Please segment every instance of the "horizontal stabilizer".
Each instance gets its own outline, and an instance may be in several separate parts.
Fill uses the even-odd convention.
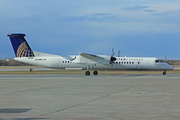
[[[59,57],[59,55],[49,54],[35,51],[33,51],[34,55],[37,57]]]

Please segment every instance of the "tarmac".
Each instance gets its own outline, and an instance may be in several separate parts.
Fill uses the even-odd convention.
[[[93,75],[87,76],[79,74],[77,75],[34,75],[28,74],[30,75],[0,75],[0,120],[46,120],[180,120],[180,74],[168,74],[164,76],[161,74],[144,74],[122,75],[100,75],[95,76]]]
[[[32,67],[20,69],[8,69],[8,67],[5,69],[0,69],[0,71],[30,71],[30,68]],[[56,70],[58,69],[45,68],[34,68],[31,70],[35,71],[44,70]],[[14,66],[14,68],[15,68],[15,67]]]

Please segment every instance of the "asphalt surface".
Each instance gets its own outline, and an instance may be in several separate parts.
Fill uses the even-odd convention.
[[[75,75],[0,75],[0,120],[42,120],[46,119],[55,120],[180,120],[180,74],[155,75],[137,74],[139,75],[99,75],[95,76]]]

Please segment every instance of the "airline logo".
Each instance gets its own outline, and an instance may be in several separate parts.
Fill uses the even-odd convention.
[[[33,51],[29,49],[29,48],[25,42],[24,42],[18,47],[17,51],[17,55],[15,56],[20,57],[34,57]]]

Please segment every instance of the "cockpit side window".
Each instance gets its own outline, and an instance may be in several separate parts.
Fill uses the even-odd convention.
[[[155,60],[155,63],[164,63],[164,61],[162,60]]]

